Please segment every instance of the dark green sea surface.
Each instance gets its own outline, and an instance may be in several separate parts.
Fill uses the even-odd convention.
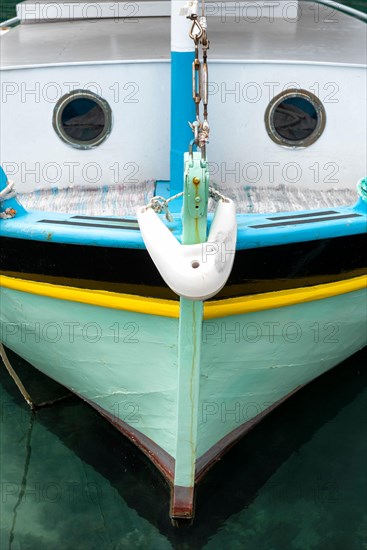
[[[367,374],[365,349],[303,389],[265,419],[217,464],[198,487],[196,517],[193,527],[178,530],[171,527],[168,517],[169,489],[157,471],[145,457],[112,426],[76,396],[32,415],[4,368],[0,368],[1,412],[0,422],[1,440],[1,550],[98,550],[162,549],[299,550],[367,550],[367,462]],[[59,395],[65,391],[10,354],[11,359],[34,396],[41,400]]]

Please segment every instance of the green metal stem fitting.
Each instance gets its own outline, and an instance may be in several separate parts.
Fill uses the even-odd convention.
[[[184,176],[183,224],[183,244],[195,244],[206,241],[207,231],[207,213],[209,190],[209,177],[208,162],[202,163],[201,152],[193,152],[192,157],[189,153],[185,153],[184,158],[184,165],[185,169]]]

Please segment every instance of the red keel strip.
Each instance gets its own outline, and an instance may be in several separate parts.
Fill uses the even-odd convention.
[[[195,479],[195,483],[199,482],[209,469],[211,469],[231,447],[266,416],[300,389],[304,386],[299,386],[287,395],[270,406],[264,411],[249,421],[236,428],[231,432],[225,436],[214,445],[196,461]]]
[[[171,518],[176,519],[189,519],[193,518],[194,512],[194,488],[190,487],[174,486],[172,489],[171,499],[170,514]]]
[[[175,462],[174,458],[165,451],[148,437],[113,415],[94,403],[81,396],[80,397],[94,408],[130,440],[149,458],[165,478],[170,485],[173,485]]]

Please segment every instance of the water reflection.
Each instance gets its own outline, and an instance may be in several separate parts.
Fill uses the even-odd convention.
[[[2,489],[1,508],[2,521],[0,547],[13,549],[85,548],[122,549],[128,548],[177,549],[222,548],[297,549],[362,549],[367,540],[367,523],[364,499],[367,479],[365,466],[367,374],[364,364],[367,355],[365,350],[308,386],[262,422],[213,469],[198,487],[196,519],[192,528],[175,530],[168,519],[169,490],[161,476],[144,456],[91,408],[75,397],[31,415],[5,370],[1,369],[1,467]],[[20,361],[15,364],[37,401],[59,396],[65,391]]]

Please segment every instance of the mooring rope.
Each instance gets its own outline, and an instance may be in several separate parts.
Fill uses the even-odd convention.
[[[0,355],[8,372],[13,380],[17,386],[20,392],[27,403],[32,410],[35,410],[36,406],[20,379],[13,368],[8,358],[2,343],[0,343]]]
[[[32,411],[36,411],[37,409],[53,405],[72,396],[71,392],[64,396],[62,396],[53,400],[50,400],[39,403],[35,403],[26,389],[24,385],[15,371],[11,364],[7,355],[4,347],[2,343],[0,343],[0,355],[7,370],[9,374],[15,383],[23,397],[29,406]]]

